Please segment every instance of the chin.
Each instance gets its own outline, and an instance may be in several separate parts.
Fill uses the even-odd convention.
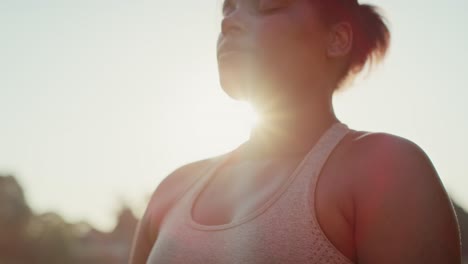
[[[223,90],[227,95],[233,99],[242,101],[247,99],[246,82],[247,84],[246,77],[246,73],[244,65],[242,65],[231,63],[219,63],[218,67],[219,75],[219,82]]]
[[[220,76],[220,84],[224,92],[230,97],[235,100],[244,101],[247,99],[246,93],[242,87],[241,82],[238,80],[241,78],[229,78],[225,76]]]
[[[248,88],[253,84],[254,77],[256,73],[257,66],[255,62],[251,57],[246,55],[245,53],[231,52],[218,57],[218,62],[219,82],[224,92],[230,97],[236,100],[243,101],[247,101],[249,94]]]
[[[265,78],[261,78],[261,76],[266,76],[264,68],[259,65],[257,61],[241,56],[224,56],[222,59],[218,58],[218,62],[219,82],[224,92],[230,97],[235,100],[244,101],[249,102],[258,90],[267,87],[266,85]]]

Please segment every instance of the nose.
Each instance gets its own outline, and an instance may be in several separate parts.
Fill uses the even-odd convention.
[[[239,10],[238,10],[231,12],[231,14],[223,18],[221,24],[221,32],[223,36],[228,37],[233,37],[240,34],[245,30],[245,26],[243,25]]]

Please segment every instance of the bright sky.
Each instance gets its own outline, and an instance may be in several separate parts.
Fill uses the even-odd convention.
[[[167,174],[185,163],[219,154],[232,149],[248,138],[250,116],[247,106],[230,100],[219,88],[215,54],[215,45],[219,28],[221,0],[187,1],[148,0],[136,1],[110,0],[0,0],[0,172],[14,173],[26,191],[27,198],[36,212],[57,211],[69,221],[87,220],[102,230],[113,228],[115,213],[123,200],[142,213],[147,197]],[[338,117],[353,129],[391,133],[408,138],[422,147],[432,160],[446,188],[457,201],[468,209],[467,149],[468,77],[466,63],[468,59],[468,36],[466,32],[468,4],[467,0],[391,0],[365,1],[375,3],[385,9],[392,26],[393,42],[388,58],[368,79],[356,83],[355,87],[335,97],[335,109]]]

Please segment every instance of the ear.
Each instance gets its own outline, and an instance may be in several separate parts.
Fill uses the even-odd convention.
[[[351,51],[353,40],[353,31],[351,26],[349,22],[339,22],[330,27],[329,34],[328,44],[327,49],[327,55],[331,58],[337,57],[341,57],[347,55]]]

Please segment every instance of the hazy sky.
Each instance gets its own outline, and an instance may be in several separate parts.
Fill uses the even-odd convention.
[[[215,45],[219,28],[221,0],[183,1],[144,0],[138,1],[105,0],[0,0],[0,172],[14,173],[26,191],[27,199],[36,212],[57,211],[70,221],[86,220],[104,230],[112,228],[116,211],[123,200],[142,212],[148,196],[165,176],[182,164],[229,151],[248,138],[250,114],[246,106],[229,99],[219,88],[215,55]],[[408,138],[422,147],[432,160],[445,186],[455,199],[468,209],[468,166],[467,162],[468,136],[468,72],[465,63],[468,59],[468,36],[466,32],[468,4],[466,0],[405,0],[379,1],[364,1],[376,4],[384,9],[391,24],[393,43],[387,60],[368,79],[357,82],[354,88],[335,96],[335,108],[338,118],[353,129],[391,133]]]

